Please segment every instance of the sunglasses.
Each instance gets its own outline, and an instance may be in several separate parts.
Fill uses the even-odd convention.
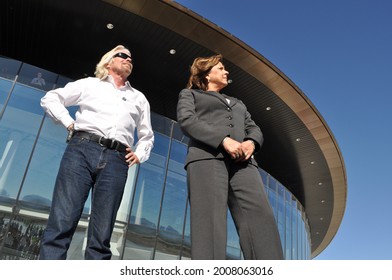
[[[132,60],[131,56],[129,56],[129,55],[125,53],[119,52],[120,53],[116,53],[114,56],[113,54],[113,58],[118,57],[122,58],[123,59],[128,59],[128,58]]]

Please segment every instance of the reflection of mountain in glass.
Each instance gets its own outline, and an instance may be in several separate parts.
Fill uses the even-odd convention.
[[[44,197],[37,195],[35,195],[31,194],[33,195],[28,195],[24,196],[20,201],[19,199],[19,205],[27,209],[34,210],[42,210],[49,211],[50,207],[51,207],[52,201]],[[1,205],[14,205],[16,200],[7,196],[0,194],[0,201]],[[89,207],[85,207],[83,211],[83,213],[89,213]]]
[[[51,206],[51,200],[48,199],[40,196],[38,195],[27,195],[22,198],[23,201],[28,203],[35,204],[43,206]]]
[[[142,218],[140,219],[140,223],[137,223],[140,225],[151,228],[156,228],[156,224],[147,220],[148,219]],[[131,216],[130,220],[130,224],[134,224],[138,225],[135,222],[136,218],[135,216]]]
[[[0,196],[9,197],[9,193],[4,189],[0,190]]]

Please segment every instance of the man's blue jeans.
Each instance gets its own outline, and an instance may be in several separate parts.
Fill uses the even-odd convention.
[[[52,204],[47,226],[41,244],[40,259],[66,259],[68,250],[86,201],[91,189],[91,214],[88,228],[87,243],[85,254],[85,259],[111,259],[110,241],[118,209],[120,205],[128,172],[128,165],[125,160],[125,153],[121,153],[115,150],[108,149],[86,139],[74,136],[69,143],[65,151],[61,162],[54,189]]]

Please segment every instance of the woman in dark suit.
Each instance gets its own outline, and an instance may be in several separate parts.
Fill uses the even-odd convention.
[[[192,259],[226,259],[227,225],[227,207],[229,207],[239,235],[241,248],[245,259],[282,259],[283,255],[279,235],[273,213],[265,193],[261,177],[252,154],[258,151],[262,144],[263,138],[262,132],[252,119],[245,105],[239,100],[219,92],[228,85],[228,73],[222,63],[222,55],[217,55],[209,57],[200,57],[195,59],[190,69],[191,73],[187,88],[180,91],[177,109],[177,118],[182,130],[190,139],[186,164],[191,214],[191,241]]]

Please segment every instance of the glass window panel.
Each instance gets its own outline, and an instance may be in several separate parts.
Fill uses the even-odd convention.
[[[297,252],[298,248],[298,227],[297,206],[297,202],[293,196],[292,205],[292,209],[293,213],[292,218],[292,227],[291,225],[292,230],[291,235],[292,233],[292,251],[291,256],[292,254],[292,259],[297,260],[298,258]]]
[[[303,222],[303,255],[305,259],[311,258],[310,257],[310,252],[307,250],[310,249],[310,238],[308,229],[307,225],[305,221],[306,221],[304,213],[303,214],[302,216],[304,217]]]
[[[232,217],[230,211],[228,211],[227,232],[227,244],[226,255],[227,259],[236,260],[241,259],[241,251],[239,241],[239,237]]]
[[[186,146],[172,141],[171,156],[169,163],[169,171],[167,175],[164,198],[160,223],[160,229],[166,229],[170,228],[170,230],[182,235],[186,203],[188,198],[186,177],[186,173],[182,162],[177,161],[175,155],[177,155],[181,161],[186,153]]]
[[[124,259],[151,259],[153,250],[155,245],[155,241],[156,235],[163,188],[167,153],[168,155],[169,142],[168,138],[156,132],[154,147],[151,154],[150,159],[146,162],[140,165],[135,191],[134,199],[130,215],[130,222],[127,234],[126,248],[124,250]]]
[[[119,222],[127,224],[129,220],[129,213],[133,197],[134,191],[135,186],[137,178],[137,175],[140,165],[132,165],[128,170],[128,175],[123,194],[121,203],[117,213],[116,220]]]
[[[178,140],[178,141],[187,145],[189,141],[189,138],[183,134],[178,123],[174,123],[173,130],[173,136],[172,134],[173,139]]]
[[[48,212],[51,204],[52,194],[58,170],[62,156],[66,147],[66,142],[67,132],[64,126],[58,123],[55,123],[50,117],[46,116],[35,148],[21,193],[20,198],[22,206]],[[90,201],[90,195],[85,205],[84,213],[89,213]],[[76,107],[69,107],[70,115],[75,118]]]
[[[73,81],[73,80],[63,76],[59,76],[56,82],[55,88],[65,87],[66,84]]]
[[[307,240],[307,234],[305,229],[303,226],[302,231],[303,229],[302,236],[302,242],[304,246],[302,248],[302,255],[305,259],[306,258],[307,252],[306,244]]]
[[[154,132],[154,146],[152,152],[152,153],[156,155],[157,156],[153,159],[155,160],[150,160],[153,164],[157,164],[160,168],[165,168],[166,162],[166,158],[168,157],[169,149],[169,138],[163,134]]]
[[[163,178],[164,176],[162,167],[158,169],[158,166],[146,163],[139,170],[138,178],[134,200],[131,212],[129,230],[127,235],[128,240],[133,242],[151,252],[154,246],[159,214],[163,183]],[[152,255],[147,258],[150,259]]]
[[[174,170],[178,173],[183,175],[186,176],[186,171],[184,167],[184,163],[186,158],[187,152],[187,146],[184,144],[175,140],[172,140],[172,145],[170,159],[171,157],[171,161],[169,163],[169,169]]]
[[[18,77],[18,83],[20,83],[25,84],[43,91],[47,91],[53,88],[58,76],[58,75],[49,71],[24,63]]]
[[[275,192],[277,192],[277,187],[278,183],[275,178],[270,175],[268,175],[268,185],[272,191],[273,190]]]
[[[275,192],[270,189],[269,188],[268,196],[269,202],[272,208],[276,222],[277,220],[277,214],[278,216],[277,209],[277,196],[276,192]]]
[[[160,204],[162,195],[163,184],[165,169],[164,161],[166,160],[153,152],[149,161],[141,165],[139,170],[138,179],[136,187],[136,191],[132,208],[131,217],[131,223],[147,226],[152,228],[156,228],[158,221],[158,216],[160,208]]]
[[[27,87],[23,85],[17,84],[13,91],[6,110],[10,107],[12,108],[29,112],[39,115],[43,115],[44,111],[40,105],[40,99],[44,96],[44,92],[38,90],[33,88]]]
[[[153,249],[154,247],[156,230],[154,229],[135,224],[128,224],[128,230],[126,234],[126,241],[123,255],[123,259],[130,260],[148,260],[152,259]]]
[[[182,234],[184,226],[184,218],[188,194],[187,192],[186,177],[184,172],[175,172],[169,171],[166,182],[164,198],[162,205],[162,211],[161,218],[159,222],[159,229],[157,249],[155,256],[155,259],[178,259],[180,254],[182,242]],[[178,164],[170,164],[173,165],[178,168]]]
[[[172,127],[173,121],[167,118],[154,113],[151,113],[151,121],[154,132],[157,132],[167,136],[170,136]]]
[[[297,218],[299,222],[298,225],[298,258],[300,259],[304,259],[303,251],[302,249],[305,244],[303,241],[303,234],[304,230],[302,216],[300,209],[299,211],[298,209],[297,214]]]
[[[159,237],[156,256],[155,254],[155,259],[167,259],[169,253],[173,255],[179,255],[170,258],[178,258],[181,250],[183,225],[187,198],[186,173],[183,164],[185,160],[187,148],[184,144],[173,141],[171,151],[171,159],[169,162],[169,170],[166,184],[164,200],[160,225]],[[169,247],[168,242],[171,242]]]
[[[267,192],[270,205],[271,205],[276,221],[277,221],[278,217],[277,206],[277,200],[276,181],[271,177],[269,177],[268,190],[268,192]]]
[[[0,112],[3,110],[5,102],[10,94],[10,91],[12,87],[13,83],[13,81],[7,80],[0,78]]]
[[[186,217],[185,226],[183,236],[183,241],[181,255],[181,259],[188,260],[192,259],[191,258],[191,247],[190,228],[190,211],[189,200],[187,200]]]
[[[46,117],[35,149],[21,194],[20,198],[26,207],[34,207],[38,209],[43,209],[49,211],[56,177],[62,156],[66,147],[66,131],[62,125],[57,125],[48,117]]]
[[[19,61],[14,60],[12,59],[1,57],[0,58],[0,69],[1,69],[0,73],[0,77],[10,80],[14,80],[19,70],[22,63]]]
[[[20,93],[27,93],[26,88],[22,87],[15,87],[14,93],[12,94],[11,99],[0,122],[0,195],[15,198],[18,192],[21,182],[23,178],[28,161],[43,115],[43,111],[34,109],[34,104],[38,104],[42,94],[30,94],[29,102],[33,103],[28,107],[26,103],[26,108],[14,107],[12,105],[19,101],[22,103],[26,101]]]
[[[268,173],[261,169],[259,169],[259,172],[261,176],[264,186],[268,186]]]
[[[284,198],[284,188],[282,185],[278,184],[277,189],[278,193],[277,200],[277,213],[278,215],[277,224],[280,236],[282,243],[282,248],[285,248],[285,228],[284,230],[285,224],[285,217]]]
[[[180,259],[181,246],[182,242],[182,236],[177,234],[177,233],[170,232],[170,230],[162,229],[159,233],[157,239],[156,252],[155,250],[154,257],[152,257],[156,260],[176,260]]]
[[[306,239],[306,259],[310,259],[311,257],[311,247],[310,245],[311,243],[309,231],[306,231],[307,238]]]
[[[286,189],[285,196],[285,246],[285,259],[292,259],[291,253],[292,245],[292,230],[291,226],[292,220],[291,196],[291,195]]]

